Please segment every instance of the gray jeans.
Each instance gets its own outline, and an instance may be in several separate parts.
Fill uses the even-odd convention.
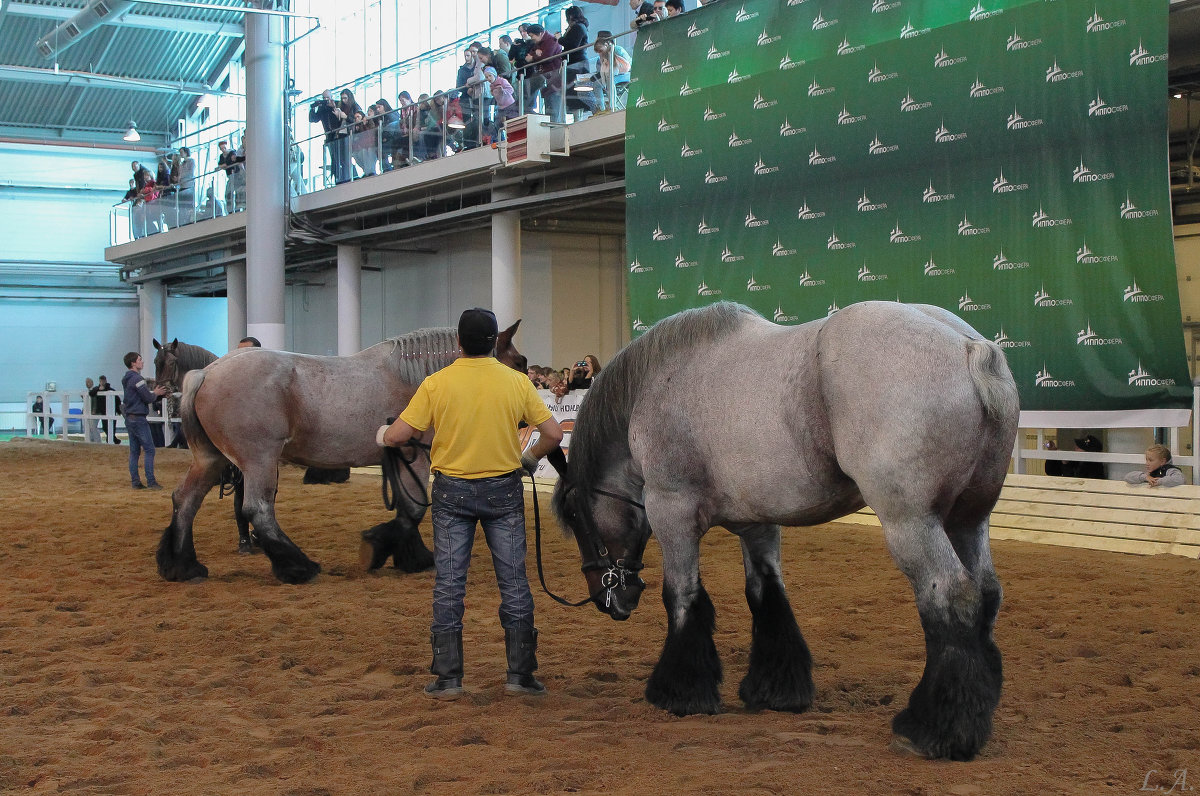
[[[468,570],[477,523],[482,524],[493,562],[501,597],[499,615],[504,629],[533,629],[533,603],[525,568],[526,543],[523,494],[519,471],[507,475],[477,479],[463,479],[437,474],[433,484],[432,503],[436,573],[434,589],[432,633],[461,632]]]

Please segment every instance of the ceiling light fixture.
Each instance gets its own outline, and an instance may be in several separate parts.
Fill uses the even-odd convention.
[[[136,123],[131,120],[129,124],[128,128],[123,137],[123,140],[127,142],[140,142],[141,137],[136,128]]]

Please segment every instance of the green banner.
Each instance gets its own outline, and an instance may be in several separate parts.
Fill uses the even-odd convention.
[[[725,299],[746,303],[779,323],[801,323],[869,299],[932,303],[955,312],[1006,350],[1026,410],[1118,410],[1191,406],[1191,389],[1180,326],[1167,172],[1167,0],[746,0],[722,1],[643,29],[638,34],[627,116],[627,238],[630,315],[635,335],[678,310]]]

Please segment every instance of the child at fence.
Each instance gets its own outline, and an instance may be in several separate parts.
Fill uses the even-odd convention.
[[[1125,478],[1126,482],[1132,485],[1145,483],[1152,487],[1170,487],[1182,485],[1186,482],[1181,468],[1171,463],[1172,455],[1170,449],[1160,444],[1153,444],[1145,451],[1145,466],[1143,470],[1134,471],[1127,474]]]

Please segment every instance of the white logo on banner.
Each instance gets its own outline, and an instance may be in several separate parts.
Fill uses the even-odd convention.
[[[653,266],[643,265],[636,258],[629,266],[630,273],[644,273],[653,271]]]
[[[665,241],[673,239],[674,235],[671,233],[665,233],[661,228],[661,226],[656,226],[652,234],[652,240],[657,241]]]
[[[673,65],[667,57],[660,65],[660,71],[663,73],[669,73],[683,69],[682,65]]]
[[[885,73],[879,69],[877,61],[868,74],[868,81],[872,83],[878,83],[897,78],[900,75],[896,72]]]
[[[900,38],[903,39],[913,38],[930,33],[932,28],[927,27],[919,29],[915,28],[910,20],[901,28]]]
[[[741,261],[745,259],[745,255],[740,255],[733,253],[727,245],[723,249],[721,255],[721,261],[727,263]]]
[[[1006,50],[1012,52],[1031,48],[1042,44],[1043,39],[1039,38],[1030,40],[1024,40],[1015,29],[1013,33],[1007,40]]]
[[[717,288],[711,288],[703,281],[701,281],[697,289],[697,295],[702,296],[712,296],[721,295],[722,291]]]
[[[1057,218],[1051,218],[1039,205],[1039,210],[1034,213],[1032,217],[1032,226],[1036,228],[1046,228],[1058,226],[1064,226],[1073,224],[1073,220],[1069,217]]]
[[[708,32],[709,28],[704,28],[702,29],[698,27],[698,23],[694,22],[689,26],[686,36],[692,38],[700,36]]]
[[[845,106],[844,106],[842,111],[837,115],[837,123],[840,125],[847,125],[865,121],[867,117],[865,114],[861,115],[854,115],[849,112]]]
[[[1031,341],[1023,340],[1014,340],[1008,337],[1002,326],[1000,330],[993,338],[993,342],[1001,348],[1023,348],[1032,347]]]
[[[690,87],[690,84],[686,79],[679,89],[679,96],[683,97],[692,95],[698,93],[701,89],[698,88],[694,89]]]
[[[779,171],[781,167],[777,166],[770,166],[764,162],[761,155],[753,167],[753,173],[757,176],[761,176]]]
[[[1129,104],[1113,105],[1109,105],[1097,91],[1096,98],[1088,103],[1088,116],[1104,116],[1129,111]]]
[[[943,68],[952,66],[963,63],[967,61],[967,56],[952,57],[946,53],[944,46],[934,57],[934,64],[935,68]]]
[[[797,254],[797,249],[790,249],[785,247],[777,237],[777,240],[772,248],[772,256],[779,257],[791,256]]]
[[[671,192],[679,190],[681,186],[677,184],[671,184],[665,174],[660,183],[659,188],[660,192]]]
[[[664,288],[660,282],[660,286],[657,292],[658,299],[663,300],[669,300],[675,298],[675,294],[669,293]]]
[[[802,205],[798,210],[798,218],[801,220],[811,220],[821,218],[827,214],[823,211],[813,211],[808,205],[806,199]]]
[[[932,102],[928,101],[918,102],[911,97],[910,91],[900,100],[900,108],[902,112],[912,112],[922,110],[932,106]]]
[[[1127,194],[1126,200],[1120,204],[1120,217],[1123,219],[1139,219],[1158,216],[1160,212],[1156,209],[1144,210],[1139,210]]]
[[[812,23],[811,29],[814,31],[825,29],[838,24],[838,20],[836,18],[828,21],[824,19],[823,14],[819,11]]]
[[[768,100],[764,98],[760,91],[755,97],[752,103],[753,110],[762,110],[774,106],[778,104],[778,100]]]
[[[1001,271],[1018,270],[1025,269],[1030,267],[1030,263],[1026,261],[1019,262],[1015,262],[1008,259],[1003,250],[999,251],[1001,252],[993,257],[993,269]]]
[[[1119,345],[1123,344],[1123,340],[1119,337],[1111,338],[1105,338],[1094,332],[1090,324],[1089,318],[1086,328],[1078,331],[1076,341],[1077,345],[1093,346],[1114,345]]]
[[[773,315],[774,322],[779,323],[785,323],[797,321],[799,316],[795,315],[790,315],[785,313],[779,304]]]
[[[758,46],[766,46],[772,44],[781,40],[782,36],[780,35],[771,36],[765,28],[759,36],[757,40]]]
[[[703,117],[703,121],[713,121],[726,117],[726,112],[715,112],[709,105],[705,110]]]
[[[727,79],[727,83],[732,84],[738,83],[748,79],[750,76],[746,76],[740,75],[735,67],[729,74]]]
[[[855,248],[856,243],[852,242],[844,242],[839,239],[835,230],[827,239],[827,250],[845,250]]]
[[[658,162],[657,158],[647,158],[643,153],[639,153],[635,161],[637,166],[647,166],[655,164]]]
[[[999,194],[1028,190],[1030,185],[1027,183],[1013,183],[1009,181],[1001,171],[1000,175],[992,181],[992,192]]]
[[[875,137],[868,145],[868,151],[870,155],[878,155],[898,151],[900,145],[885,145],[879,138],[877,133]]]
[[[969,21],[978,21],[1003,14],[1003,9],[999,9],[990,11],[984,9],[982,2],[977,2],[969,13]]]
[[[955,133],[951,133],[945,125],[943,120],[940,126],[935,132],[935,143],[946,143],[959,141],[967,138],[967,132]]]
[[[1082,157],[1078,166],[1073,170],[1072,181],[1078,183],[1086,183],[1110,180],[1115,178],[1115,173],[1111,172],[1099,173],[1091,171],[1084,163]]]
[[[856,205],[858,212],[869,212],[886,209],[888,205],[885,202],[877,203],[871,201],[865,191],[857,201]]]
[[[1005,92],[1005,87],[1001,86],[989,87],[982,83],[977,76],[976,80],[972,84],[969,91],[970,98],[981,98]]]
[[[681,148],[680,154],[681,158],[687,158],[697,156],[703,153],[704,149],[695,149],[690,147],[685,140]]]
[[[725,175],[718,175],[713,172],[710,167],[705,174],[705,184],[715,184],[727,181],[728,177]]]
[[[835,91],[835,87],[821,87],[815,78],[814,79],[808,88],[808,97],[815,97],[831,93]]]
[[[846,37],[838,46],[836,51],[837,55],[847,55],[856,53],[865,49],[865,45],[851,45]]]
[[[1128,377],[1128,386],[1150,387],[1173,386],[1177,383],[1171,378],[1156,378],[1144,370],[1139,359],[1137,368],[1129,372]]]
[[[837,161],[836,156],[832,155],[827,156],[823,155],[814,147],[814,148],[810,154],[808,161],[810,165],[822,165]]]
[[[895,0],[892,2],[888,2],[888,0],[873,0],[871,11],[871,13],[882,13],[899,8],[901,4],[900,0]]]
[[[954,268],[942,268],[937,265],[932,255],[924,265],[923,269],[925,276],[936,276],[951,275],[956,273]]]
[[[708,225],[703,217],[702,218],[698,225],[697,234],[702,235],[714,234],[719,232],[721,228]]]
[[[1162,294],[1148,294],[1142,291],[1135,280],[1132,285],[1126,287],[1123,291],[1123,301],[1133,303],[1143,303],[1164,301],[1166,297]]]
[[[819,280],[812,278],[807,269],[799,278],[799,283],[800,287],[811,287],[820,286],[826,284],[826,280]]]
[[[986,234],[990,233],[990,227],[979,227],[970,222],[965,215],[963,221],[959,222],[957,230],[959,235],[966,236],[972,236]]]
[[[868,282],[883,281],[888,279],[887,274],[877,274],[872,272],[865,263],[858,271],[857,279],[861,282]]]
[[[784,71],[796,68],[805,64],[807,60],[802,60],[798,62],[794,61],[790,58],[790,55],[785,53],[785,56],[780,60],[779,69]]]
[[[1142,66],[1167,60],[1167,53],[1154,55],[1144,48],[1143,44],[1140,38],[1137,47],[1131,50],[1129,62],[1130,66]]]
[[[1073,300],[1069,298],[1059,299],[1055,299],[1045,290],[1044,285],[1034,294],[1034,306],[1041,308],[1052,307],[1069,306],[1073,305]]]
[[[793,127],[785,116],[784,122],[780,126],[780,137],[788,137],[806,132],[806,127]]]
[[[753,142],[753,139],[745,138],[740,138],[734,130],[728,138],[728,146],[731,148],[741,147],[749,144]]]
[[[687,260],[681,250],[675,260],[675,267],[677,268],[684,269],[698,266],[698,261],[691,261]]]
[[[786,5],[789,7],[800,6],[807,2],[807,0],[787,0]]]
[[[934,203],[953,200],[957,197],[954,193],[939,193],[934,187],[931,181],[922,195],[922,203]]]
[[[739,10],[735,16],[735,21],[739,23],[751,20],[759,16],[759,12],[747,12],[744,5]]]
[[[661,117],[657,128],[659,132],[665,132],[673,130],[680,126],[676,123],[670,123],[665,120],[665,117]]]
[[[768,284],[763,284],[757,283],[753,275],[751,275],[747,282],[746,288],[747,292],[755,292],[768,291],[772,289],[772,286]]]
[[[649,52],[663,45],[661,41],[656,42],[652,37],[647,37],[647,39],[644,43],[642,48],[643,52]]]
[[[1051,83],[1055,83],[1077,78],[1082,77],[1084,73],[1083,70],[1079,70],[1067,71],[1060,68],[1055,59],[1051,67],[1047,68],[1046,73],[1046,82]]]
[[[656,104],[657,100],[646,99],[645,95],[639,95],[635,102],[635,107],[642,108],[651,106]]]
[[[1086,264],[1094,264],[1108,262],[1117,262],[1119,258],[1115,255],[1098,255],[1092,252],[1085,241],[1081,247],[1076,251],[1076,259],[1077,263]]]
[[[730,55],[730,51],[728,50],[721,51],[717,50],[715,43],[711,45],[707,55],[707,60],[716,60]]]
[[[921,240],[921,234],[908,234],[904,233],[897,222],[893,229],[889,235],[889,243],[898,244],[917,242]]]
[[[991,309],[991,303],[980,303],[971,298],[968,293],[965,292],[960,298],[958,304],[959,310],[965,312],[987,310]]]
[[[828,306],[827,311],[827,317],[831,316],[837,312],[841,309],[835,301]]]
[[[650,327],[648,325],[641,321],[640,317],[634,319],[632,323],[632,331],[637,332],[643,332],[648,331]]]
[[[1007,117],[1006,128],[1010,130],[1021,130],[1044,125],[1044,119],[1025,119],[1014,106],[1014,111]]]
[[[1035,377],[1035,386],[1043,388],[1069,388],[1075,386],[1075,382],[1071,380],[1057,379],[1051,375],[1044,362],[1042,370],[1038,371]]]
[[[744,226],[747,228],[756,228],[766,226],[770,224],[769,220],[756,217],[751,208],[744,217]]]
[[[1124,19],[1122,19],[1106,22],[1096,9],[1094,14],[1087,19],[1086,26],[1086,32],[1091,33],[1102,32],[1116,28],[1125,26],[1128,22]]]

